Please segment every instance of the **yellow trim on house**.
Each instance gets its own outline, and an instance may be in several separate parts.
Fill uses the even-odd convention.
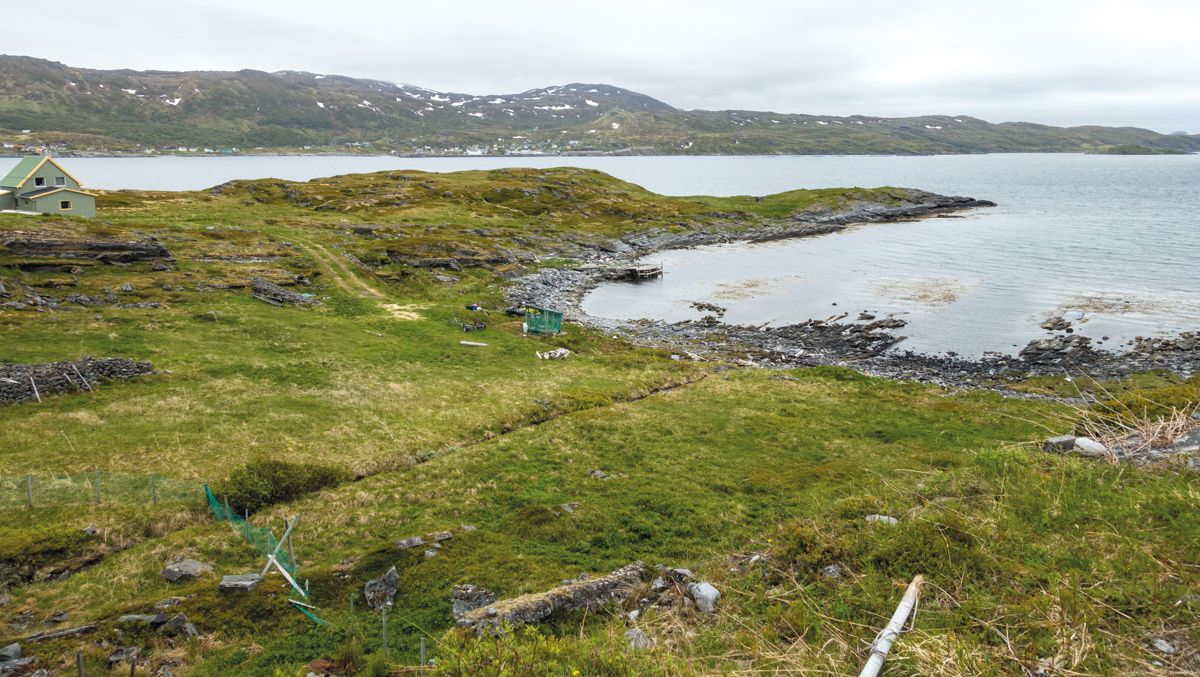
[[[83,184],[66,170],[51,157],[46,156],[17,184],[17,188],[21,187],[48,162],[52,164],[67,177],[81,186]]]
[[[44,193],[31,197],[20,196],[26,199],[32,200],[53,195],[57,193],[65,191],[94,197],[98,197],[97,194],[92,193],[78,189],[67,187],[62,187],[55,190]]]

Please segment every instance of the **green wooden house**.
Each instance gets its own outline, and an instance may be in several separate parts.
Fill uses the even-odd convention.
[[[95,194],[83,190],[81,184],[56,161],[49,157],[25,157],[0,180],[0,210],[11,210],[34,213],[78,216],[91,218],[96,216]]]

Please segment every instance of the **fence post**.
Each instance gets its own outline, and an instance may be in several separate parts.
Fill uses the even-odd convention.
[[[100,483],[101,477],[101,471],[97,470],[95,472],[94,488],[95,492],[95,504],[98,505],[101,503],[101,487]]]
[[[32,474],[26,474],[26,490],[28,507],[33,508],[32,478]]]
[[[150,481],[151,493],[152,505],[157,505],[157,497],[156,478],[156,474],[152,473],[150,475]]]
[[[382,610],[382,624],[383,646],[385,657],[388,653],[388,644],[387,621],[387,608],[385,605]]]
[[[77,649],[76,654],[76,661],[77,677],[85,677],[84,670],[82,651],[81,649]]]
[[[234,516],[230,508],[229,503],[226,497],[224,500],[225,511],[228,522],[232,525],[234,521]]]
[[[426,641],[425,637],[420,637],[420,663],[423,669],[427,666],[426,656]]]
[[[130,677],[136,677],[137,659],[137,655],[131,656],[130,665]]]

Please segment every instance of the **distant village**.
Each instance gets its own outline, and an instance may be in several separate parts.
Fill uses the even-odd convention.
[[[221,156],[286,152],[299,152],[315,154],[385,154],[410,157],[460,156],[547,156],[630,155],[654,153],[655,147],[632,147],[616,148],[598,147],[593,143],[573,139],[560,141],[534,140],[519,135],[507,140],[499,140],[495,143],[463,145],[374,144],[367,141],[354,141],[334,138],[326,145],[307,145],[295,148],[254,147],[250,148],[176,145],[132,146],[126,147],[80,146],[60,141],[56,142],[9,140],[0,141],[0,157],[18,157],[32,155],[52,155],[58,157],[181,155],[198,156]],[[22,130],[22,137],[31,134],[30,130]]]

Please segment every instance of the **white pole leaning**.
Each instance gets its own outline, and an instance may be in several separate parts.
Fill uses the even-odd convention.
[[[872,644],[870,657],[860,673],[860,677],[877,677],[885,661],[891,646],[901,633],[905,623],[917,605],[920,587],[924,580],[922,575],[916,575],[909,585],[902,599],[886,627],[879,633]]]

